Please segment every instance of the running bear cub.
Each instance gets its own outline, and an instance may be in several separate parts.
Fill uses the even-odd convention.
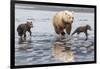
[[[72,34],[73,36],[75,33],[80,34],[81,32],[85,33],[86,37],[85,41],[86,40],[88,39],[88,35],[87,30],[91,30],[91,27],[88,25],[85,26],[81,26],[76,29]]]
[[[32,22],[27,21],[25,24],[20,24],[17,28],[18,35],[22,38],[23,34],[25,39],[26,37],[26,32],[28,31],[30,33],[30,37],[32,32],[31,33],[31,29],[33,26]]]

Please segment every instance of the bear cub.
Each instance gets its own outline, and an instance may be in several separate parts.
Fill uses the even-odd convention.
[[[20,24],[17,28],[18,35],[22,38],[23,35],[26,40],[26,32],[28,31],[30,33],[30,37],[32,33],[31,30],[31,29],[33,26],[32,22],[27,21],[25,24]]]
[[[87,30],[91,30],[91,27],[88,25],[84,25],[86,26],[81,26],[76,29],[72,34],[73,36],[75,33],[80,34],[81,32],[85,33],[86,37],[85,41],[86,40],[88,39],[88,35]]]

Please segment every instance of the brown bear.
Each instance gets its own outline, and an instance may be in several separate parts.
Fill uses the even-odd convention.
[[[69,34],[70,34],[72,26],[71,26],[73,22],[74,18],[73,16],[73,12],[72,12],[65,10],[66,11],[61,11],[56,13],[53,18],[53,25],[56,33],[59,35],[59,34],[64,36],[65,34],[64,30],[66,30],[66,33]]]
[[[26,32],[28,31],[30,33],[30,37],[32,32],[31,33],[31,29],[33,26],[32,22],[27,21],[25,24],[20,24],[17,28],[18,35],[22,38],[23,34],[25,39],[26,37]]]
[[[88,25],[84,25],[86,26],[81,26],[76,29],[72,34],[73,36],[75,33],[80,34],[81,32],[85,33],[86,37],[85,41],[86,40],[88,39],[88,35],[87,30],[91,30],[91,27]]]

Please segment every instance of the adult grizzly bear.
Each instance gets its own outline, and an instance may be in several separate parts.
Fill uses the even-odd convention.
[[[59,35],[59,34],[64,36],[65,34],[64,30],[66,30],[66,33],[70,35],[71,30],[72,26],[71,26],[73,22],[74,17],[73,16],[73,12],[72,12],[65,10],[66,11],[61,11],[55,14],[53,18],[53,25],[56,33]]]
[[[28,31],[30,34],[31,37],[31,29],[33,26],[32,22],[27,21],[25,24],[20,24],[17,28],[18,35],[22,38],[23,34],[25,39],[26,37],[26,32]]]
[[[88,35],[87,30],[91,30],[91,27],[88,25],[84,25],[86,26],[81,26],[76,29],[72,34],[73,36],[75,33],[80,34],[81,32],[85,33],[86,37],[85,41],[86,40],[88,39]]]

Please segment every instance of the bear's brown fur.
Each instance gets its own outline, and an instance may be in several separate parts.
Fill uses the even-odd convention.
[[[65,10],[67,11],[63,11],[56,13],[54,17],[53,18],[53,25],[56,33],[59,34],[63,35],[64,37],[65,33],[64,30],[66,30],[66,33],[70,34],[71,30],[71,25],[73,22],[73,17],[74,19],[73,14],[73,13],[69,11]]]
[[[87,30],[91,30],[91,27],[88,25],[84,26],[81,26],[76,29],[72,34],[73,36],[75,33],[80,34],[81,32],[85,33],[86,37],[86,41],[88,39],[88,35]]]
[[[28,31],[30,33],[30,37],[32,32],[31,33],[31,29],[33,26],[32,22],[30,22],[26,21],[28,22],[24,24],[20,24],[17,28],[18,35],[22,38],[23,34],[25,39],[26,37],[26,32]]]

